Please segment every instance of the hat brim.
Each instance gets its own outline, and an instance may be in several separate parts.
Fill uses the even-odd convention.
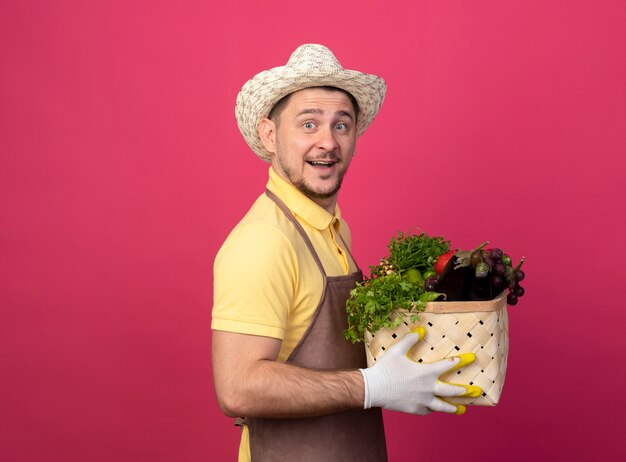
[[[282,66],[261,72],[244,84],[237,97],[235,112],[239,128],[244,138],[252,150],[263,160],[269,162],[272,156],[263,146],[258,131],[258,127],[262,119],[268,117],[271,110],[278,101],[289,94],[307,88],[323,86],[335,87],[350,93],[356,100],[359,106],[359,114],[357,122],[357,136],[361,136],[374,119],[380,109],[386,93],[386,85],[384,79],[377,76],[356,71],[343,69],[326,72],[319,70],[311,70],[304,74],[289,66]]]

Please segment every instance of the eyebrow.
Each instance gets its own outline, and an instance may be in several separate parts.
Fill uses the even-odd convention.
[[[295,116],[298,117],[307,114],[313,114],[320,115],[324,112],[320,109],[312,108],[310,109],[304,109]],[[335,113],[335,115],[344,116],[348,117],[352,120],[354,119],[353,115],[349,112],[344,110],[340,110]]]

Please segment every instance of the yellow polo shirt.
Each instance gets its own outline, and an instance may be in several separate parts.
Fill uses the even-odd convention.
[[[214,267],[214,302],[211,329],[272,337],[283,341],[278,360],[285,361],[305,331],[322,295],[323,285],[322,276],[303,239],[285,215],[266,194],[262,194],[245,216],[229,235],[216,256]],[[328,276],[346,275],[356,271],[356,267],[345,251],[344,244],[350,246],[350,236],[348,226],[341,218],[338,206],[333,216],[280,177],[270,168],[267,188],[282,200],[303,227],[318,254]]]
[[[211,328],[215,330],[272,337],[282,340],[278,361],[286,361],[304,333],[321,298],[323,290],[323,278],[306,244],[294,225],[264,192],[227,238],[216,257],[214,267],[214,302]],[[350,232],[337,207],[334,214],[329,213],[280,177],[270,167],[267,188],[282,200],[299,222],[310,239],[328,276],[346,275],[357,271],[355,264],[347,254],[344,245],[350,246]],[[240,461],[250,460],[247,427],[244,427],[239,456]]]

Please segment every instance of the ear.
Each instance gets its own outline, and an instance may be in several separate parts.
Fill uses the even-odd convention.
[[[267,151],[271,153],[275,153],[276,151],[275,147],[276,143],[276,126],[274,122],[268,118],[263,118],[260,123],[258,129],[259,135],[264,147]]]

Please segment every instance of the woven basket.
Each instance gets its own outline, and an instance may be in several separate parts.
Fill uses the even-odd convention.
[[[373,334],[366,331],[365,338],[368,366],[372,365],[395,341],[419,325],[425,328],[427,334],[408,354],[416,362],[433,362],[463,353],[474,352],[477,360],[457,371],[444,374],[439,379],[451,383],[467,384],[480,386],[483,391],[482,396],[475,398],[445,398],[449,402],[466,405],[492,406],[498,403],[505,378],[508,348],[508,319],[506,305],[506,290],[496,298],[488,301],[456,302],[431,302],[427,304],[425,311],[420,313],[417,322],[410,321],[410,313],[399,310],[393,316],[403,316],[403,321],[397,328],[384,328]]]

